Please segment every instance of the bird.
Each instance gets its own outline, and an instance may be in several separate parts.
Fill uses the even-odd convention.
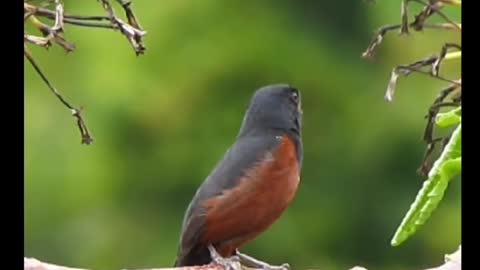
[[[251,98],[234,142],[226,151],[223,156],[196,191],[184,214],[176,258],[173,267],[203,265],[215,263],[234,268],[234,263],[240,263],[247,266],[271,270],[290,269],[290,264],[272,265],[240,252],[239,249],[252,241],[272,226],[282,215],[292,202],[299,188],[303,158],[302,128],[303,117],[300,90],[288,84],[273,84],[257,88]]]

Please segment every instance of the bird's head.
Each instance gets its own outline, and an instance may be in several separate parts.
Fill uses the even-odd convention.
[[[257,90],[254,94],[251,100],[248,108],[243,120],[242,126],[240,130],[240,136],[246,135],[252,132],[273,131],[279,131],[300,137],[302,128],[302,117],[301,96],[299,90],[287,84],[277,84],[263,87]]]

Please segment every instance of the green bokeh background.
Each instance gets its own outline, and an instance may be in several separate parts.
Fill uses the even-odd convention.
[[[271,83],[290,83],[299,88],[303,96],[305,153],[302,182],[295,201],[278,222],[269,230],[243,249],[246,253],[275,264],[289,262],[294,269],[346,269],[360,264],[371,270],[421,269],[442,263],[444,254],[455,250],[461,242],[460,180],[456,178],[450,186],[441,205],[421,231],[399,248],[390,247],[390,240],[421,186],[423,178],[415,172],[421,161],[424,149],[422,136],[427,108],[445,83],[420,75],[400,79],[393,104],[385,102],[383,96],[393,66],[412,62],[438,52],[443,42],[459,42],[460,34],[435,30],[404,36],[393,33],[387,35],[373,62],[360,58],[378,26],[400,22],[400,1],[378,1],[374,6],[362,1],[212,1],[138,1],[133,1],[134,11],[148,33],[145,39],[147,50],[144,56],[136,57],[126,39],[115,31],[67,26],[66,35],[78,48],[68,55],[56,45],[49,50],[29,46],[35,58],[54,85],[74,104],[84,106],[86,120],[96,140],[92,146],[81,145],[78,131],[71,115],[54,97],[26,60],[25,65],[26,126],[25,137],[25,255],[54,263],[100,270],[128,268],[169,267],[174,261],[183,213],[195,190],[234,140],[248,102],[255,89]],[[66,12],[85,15],[104,14],[97,1],[71,1],[65,1]],[[440,71],[451,79],[460,76],[460,61],[451,61]],[[460,19],[460,8],[454,8],[449,14]],[[412,3],[413,11],[419,11],[421,7]],[[117,13],[123,15],[122,10],[114,3]]]

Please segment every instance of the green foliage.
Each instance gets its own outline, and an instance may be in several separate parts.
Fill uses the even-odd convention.
[[[395,89],[397,85],[397,81],[400,76],[407,76],[413,73],[422,74],[441,81],[451,83],[448,87],[441,90],[428,110],[427,123],[423,138],[427,145],[427,149],[421,166],[418,171],[424,176],[429,167],[429,161],[436,144],[440,141],[449,139],[441,155],[427,174],[428,177],[406,215],[397,229],[391,242],[392,246],[398,246],[417,231],[419,227],[427,221],[442,199],[449,182],[454,177],[460,173],[461,169],[461,114],[461,79],[453,80],[440,73],[440,67],[445,60],[461,60],[461,43],[444,42],[439,53],[410,63],[396,66],[392,72],[385,96],[387,101],[392,102]],[[418,32],[433,25],[426,23],[433,14],[439,15],[446,21],[442,24],[434,24],[436,28],[441,29],[446,33],[453,30],[461,34],[461,25],[444,13],[444,7],[461,6],[461,1],[416,2],[424,5],[423,9],[414,15],[410,22],[409,18],[412,11],[408,0],[403,0],[401,14],[402,19],[400,24],[383,26],[378,30],[377,34],[368,47],[361,55],[365,58],[371,58],[389,31],[399,30],[400,34],[407,35],[413,30]],[[434,126],[447,127],[455,124],[459,125],[449,138],[434,138]],[[457,106],[459,107],[446,113],[439,114],[440,108],[445,106]],[[444,101],[450,96],[451,102]],[[448,52],[453,49],[458,51]]]
[[[461,120],[461,106],[458,107],[445,113],[439,113],[435,119],[436,123],[438,126],[443,128],[451,126],[457,124],[462,121]]]
[[[461,106],[446,113],[439,114],[436,120],[436,124],[443,127],[458,124],[451,137],[448,143],[445,147],[440,157],[437,159],[429,173],[428,178],[424,183],[415,200],[396,232],[391,242],[392,246],[398,246],[417,231],[427,220],[443,198],[450,180],[461,172],[461,115],[458,114],[461,112]]]
[[[255,88],[270,83],[284,82],[296,85],[303,94],[305,156],[299,192],[289,209],[267,232],[241,250],[273,264],[290,263],[293,269],[348,269],[355,263],[371,269],[394,270],[413,269],[420,265],[435,265],[443,252],[457,246],[461,238],[460,208],[457,201],[461,191],[454,186],[427,232],[417,236],[418,240],[400,250],[386,249],[395,221],[390,213],[403,210],[418,182],[411,170],[418,165],[424,145],[418,138],[424,123],[425,108],[412,104],[429,103],[437,94],[430,81],[418,76],[399,81],[400,93],[393,106],[387,106],[380,94],[387,81],[383,72],[399,61],[417,59],[433,52],[431,47],[446,39],[455,40],[457,33],[430,32],[407,39],[391,34],[383,43],[376,62],[364,62],[358,55],[370,41],[372,30],[389,20],[398,18],[399,2],[378,0],[375,6],[357,0],[339,1],[132,1],[132,7],[142,26],[149,33],[145,38],[146,54],[137,58],[127,40],[121,34],[106,30],[68,26],[65,33],[78,48],[68,55],[56,45],[48,51],[32,46],[32,52],[44,71],[66,97],[84,110],[86,121],[96,141],[91,146],[80,145],[74,120],[57,101],[29,64],[25,64],[25,255],[57,263],[92,269],[133,269],[171,266],[174,260],[183,213],[198,186],[232,142],[238,130],[247,102]],[[94,1],[64,0],[67,13],[85,15],[104,15],[104,10]],[[449,60],[441,69],[442,73],[456,75],[457,71]],[[438,234],[447,227],[451,233],[439,239]]]

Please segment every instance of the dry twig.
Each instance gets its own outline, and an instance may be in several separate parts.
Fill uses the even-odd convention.
[[[93,139],[89,132],[81,113],[81,109],[78,109],[70,104],[49,81],[36,62],[27,47],[27,43],[43,47],[48,49],[54,43],[58,44],[67,52],[71,52],[75,50],[75,45],[63,36],[65,24],[87,27],[101,28],[119,30],[128,40],[137,55],[143,54],[146,48],[143,43],[143,37],[147,34],[141,27],[131,8],[131,1],[115,0],[121,5],[125,12],[128,22],[126,23],[116,16],[113,8],[108,0],[101,0],[101,4],[107,12],[107,16],[85,16],[66,14],[64,11],[64,7],[60,0],[48,1],[43,2],[54,2],[54,10],[49,9],[42,6],[32,4],[32,1],[24,0],[24,22],[29,21],[41,32],[42,36],[36,36],[24,32],[24,54],[25,56],[48,87],[62,103],[65,106],[71,111],[77,122],[81,135],[83,144],[91,144]],[[46,18],[54,21],[54,25],[50,26],[42,22],[39,18]]]
[[[384,26],[377,30],[375,37],[367,48],[362,54],[362,58],[372,58],[375,51],[381,43],[385,35],[390,31],[400,29],[400,34],[408,34],[410,27],[419,32],[425,28],[450,30],[461,31],[461,27],[460,24],[454,22],[439,10],[444,6],[444,1],[433,0],[434,4],[427,3],[421,0],[402,0],[402,12],[401,16],[402,20],[401,24],[391,25]],[[408,2],[413,1],[424,5],[425,6],[421,12],[415,16],[415,21],[408,23]],[[435,13],[439,14],[448,23],[434,24],[428,24],[427,19]]]
[[[65,99],[53,86],[49,81],[31,55],[27,48],[25,46],[24,54],[29,61],[43,80],[58,99],[71,111],[72,115],[76,118],[78,127],[80,131],[81,136],[81,140],[83,144],[91,144],[93,141],[93,139],[89,132],[89,131],[81,114],[81,110],[74,107],[68,102]]]
[[[442,142],[443,146],[449,141],[449,136],[442,138],[434,138],[433,134],[434,130],[434,119],[442,107],[453,106],[459,106],[461,103],[461,79],[453,80],[440,76],[440,69],[441,65],[445,59],[461,58],[461,46],[453,43],[446,43],[442,48],[439,55],[434,55],[407,65],[402,65],[395,67],[392,71],[384,98],[389,102],[393,101],[393,97],[399,76],[407,76],[412,73],[423,74],[435,79],[450,83],[450,86],[441,91],[439,95],[428,110],[426,127],[424,132],[423,139],[427,145],[421,165],[417,172],[422,175],[426,176],[431,167],[431,156],[438,142]],[[461,31],[461,24],[456,23],[449,18],[444,13],[440,11],[445,5],[461,5],[460,0],[429,0],[428,3],[422,0],[402,0],[401,17],[401,23],[397,25],[389,25],[380,28],[376,36],[362,55],[365,58],[370,58],[383,40],[386,33],[393,30],[400,29],[400,34],[409,34],[409,28],[413,28],[416,31],[420,31],[426,28],[435,28],[439,29]],[[416,15],[414,20],[409,23],[408,16],[408,3],[412,1],[425,5],[422,11]],[[438,24],[427,24],[426,20],[436,13],[448,23]],[[444,100],[452,93],[458,93],[451,102]],[[459,52],[449,53],[449,49],[457,49]],[[426,67],[430,69],[426,71],[422,69]]]

